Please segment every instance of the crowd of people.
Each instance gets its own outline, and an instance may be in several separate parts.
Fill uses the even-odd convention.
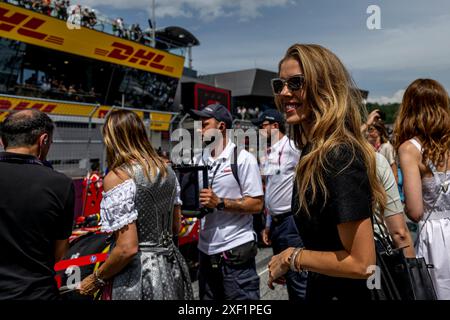
[[[106,31],[103,24],[100,23],[95,10],[78,4],[71,5],[70,0],[7,0],[7,1],[25,8],[36,11],[40,13],[60,19],[89,28],[95,28],[101,31]],[[111,33],[122,38],[138,42],[142,44],[149,44],[149,40],[145,39],[150,37],[150,32],[142,30],[139,24],[126,25],[123,18],[119,17],[109,22],[112,28]]]
[[[266,154],[261,163],[248,151],[239,149],[228,134],[234,119],[226,107],[217,103],[189,113],[203,124],[199,130],[204,141],[212,141],[193,160],[193,164],[208,166],[208,188],[204,188],[203,176],[199,175],[199,204],[208,211],[202,219],[199,236],[199,299],[204,300],[260,300],[260,279],[256,270],[257,240],[253,230],[252,215],[265,210],[268,216],[262,240],[272,247],[274,255],[268,265],[270,289],[276,284],[286,284],[289,299],[295,301],[354,300],[372,300],[375,296],[367,281],[377,263],[376,233],[386,230],[396,248],[408,258],[422,257],[434,267],[429,270],[437,299],[450,299],[450,111],[448,94],[440,83],[430,79],[417,79],[408,86],[397,116],[390,144],[380,111],[376,110],[366,118],[361,112],[362,100],[347,70],[335,54],[320,45],[293,44],[279,62],[278,77],[271,81],[277,110],[265,110],[254,122],[268,138],[277,136],[277,141],[264,147]],[[179,231],[180,186],[168,161],[159,156],[149,141],[142,120],[132,111],[118,110],[110,113],[104,122],[103,135],[109,172],[102,181],[104,190],[100,213],[103,231],[114,234],[115,243],[101,267],[81,281],[78,291],[89,296],[102,289],[106,299],[193,299],[193,293],[186,263],[172,238]],[[0,262],[0,299],[58,299],[58,294],[51,267],[64,255],[73,215],[73,190],[69,179],[45,166],[44,162],[52,141],[53,125],[47,115],[35,110],[27,110],[8,115],[2,126],[1,139],[6,151],[0,154],[0,229],[0,240],[9,260]],[[415,244],[406,224],[406,217],[420,225]],[[398,164],[402,173],[404,200],[402,204],[398,187]]]
[[[37,73],[33,73],[30,77],[25,80],[23,85],[18,85],[18,89],[17,93],[22,95],[29,96],[56,99],[72,101],[93,103],[98,101],[99,96],[94,87],[91,87],[89,91],[85,91],[82,86],[59,79],[57,77],[43,76],[39,80]]]

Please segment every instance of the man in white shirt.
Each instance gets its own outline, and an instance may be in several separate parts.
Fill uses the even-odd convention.
[[[278,140],[272,146],[269,139],[266,156],[261,164],[262,175],[264,176],[266,185],[265,192],[265,205],[267,213],[266,227],[263,231],[262,237],[263,241],[266,245],[272,245],[274,254],[278,254],[289,247],[301,247],[303,244],[298,232],[291,209],[292,194],[295,172],[295,168],[299,160],[301,152],[295,146],[294,142],[285,135],[286,131],[285,123],[281,113],[274,109],[268,109],[253,123],[263,130],[262,133],[268,137],[278,134]],[[290,271],[285,276],[289,299],[293,301],[304,300],[306,292],[306,273],[298,273]]]
[[[256,300],[260,299],[259,284],[259,277],[256,271],[255,258],[257,250],[256,237],[253,230],[253,219],[252,214],[260,212],[263,206],[263,194],[262,183],[258,165],[255,157],[245,150],[240,151],[236,156],[237,149],[228,136],[226,129],[230,129],[232,125],[232,117],[229,111],[222,105],[208,105],[203,110],[190,112],[193,117],[202,121],[202,138],[207,138],[214,134],[214,129],[217,134],[214,144],[219,146],[224,151],[219,152],[211,145],[204,150],[202,156],[196,159],[196,163],[209,166],[208,175],[208,182],[209,188],[200,190],[200,203],[213,211],[202,218],[199,236],[199,295],[201,300]],[[200,175],[200,185],[204,185]]]

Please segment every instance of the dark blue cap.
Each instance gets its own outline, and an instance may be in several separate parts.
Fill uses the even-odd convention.
[[[268,109],[262,113],[258,119],[252,120],[253,124],[259,127],[264,121],[268,121],[271,123],[280,123],[285,122],[281,113],[275,109]]]
[[[196,120],[200,119],[201,118],[213,118],[220,122],[225,122],[227,126],[227,128],[231,128],[233,120],[232,116],[228,109],[224,106],[220,104],[212,104],[207,106],[201,110],[190,110],[189,112],[192,117]]]

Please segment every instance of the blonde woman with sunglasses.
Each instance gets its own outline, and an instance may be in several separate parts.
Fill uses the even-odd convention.
[[[308,271],[307,300],[348,300],[371,299],[371,293],[367,285],[367,279],[372,273],[376,260],[372,221],[372,215],[378,205],[383,211],[385,203],[385,193],[377,178],[375,156],[372,146],[367,142],[360,129],[362,124],[360,113],[361,99],[349,74],[338,58],[330,50],[318,45],[295,44],[289,48],[279,64],[279,78],[271,81],[278,108],[286,114],[286,119],[292,130],[293,138],[302,154],[296,169],[292,205],[300,235],[304,242],[305,248],[289,248],[273,257],[269,265],[269,288],[289,270],[297,271]]]

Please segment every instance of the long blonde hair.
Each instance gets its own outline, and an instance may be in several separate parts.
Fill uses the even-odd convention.
[[[404,95],[397,117],[394,127],[394,146],[397,151],[402,143],[412,138],[417,137],[421,140],[423,151],[422,161],[425,165],[429,159],[436,165],[445,159],[445,155],[450,149],[450,119],[449,98],[447,93],[443,86],[437,81],[430,79],[417,79],[409,85]]]
[[[148,179],[153,180],[151,177],[155,177],[158,172],[164,177],[167,173],[167,168],[165,163],[157,154],[150,142],[146,133],[145,127],[143,122],[136,113],[126,110],[117,110],[110,113],[106,119],[103,129],[103,135],[106,148],[106,157],[109,169],[113,171],[124,167],[133,173],[132,164],[137,163],[141,165]]]
[[[327,49],[319,45],[299,44],[294,44],[288,50],[279,64],[279,71],[283,62],[290,59],[297,61],[303,70],[305,80],[303,88],[306,102],[311,108],[313,125],[311,131],[309,144],[310,152],[302,157],[296,168],[296,181],[298,188],[300,209],[305,210],[309,215],[308,202],[304,195],[310,187],[312,198],[311,204],[315,202],[319,190],[323,193],[326,201],[329,195],[324,178],[325,171],[329,164],[326,157],[340,146],[348,146],[352,150],[353,158],[357,152],[361,155],[366,168],[372,194],[372,211],[379,209],[381,220],[386,201],[386,194],[384,189],[377,178],[375,154],[373,148],[362,134],[360,129],[362,122],[361,117],[362,99],[348,72],[337,56]],[[305,148],[305,137],[300,124],[292,125],[293,138],[298,148]],[[281,97],[275,96],[275,102],[278,108],[282,111]]]

